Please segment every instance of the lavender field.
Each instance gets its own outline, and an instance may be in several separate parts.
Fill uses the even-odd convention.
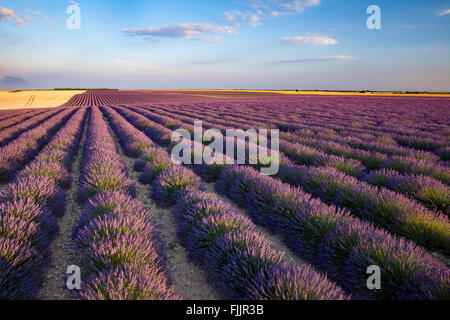
[[[0,111],[0,300],[50,299],[127,300],[207,300],[230,299],[255,300],[450,300],[450,99],[439,97],[360,96],[255,94],[220,94],[208,92],[130,91],[88,91],[73,97],[58,108],[9,111]],[[173,132],[181,128],[192,134],[199,119],[204,130],[217,129],[224,134],[229,129],[279,129],[279,169],[275,175],[262,175],[259,169],[265,166],[261,158],[255,163],[235,164],[175,164],[171,157]],[[68,290],[67,266],[79,266],[81,273],[80,289]],[[368,266],[380,267],[381,289],[368,287]]]

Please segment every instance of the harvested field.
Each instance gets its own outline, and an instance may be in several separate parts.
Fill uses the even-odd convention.
[[[73,96],[85,92],[83,91],[46,90],[39,90],[35,91],[31,90],[16,90],[14,91],[0,91],[0,110],[24,109],[35,108],[50,108],[59,106],[70,100]]]

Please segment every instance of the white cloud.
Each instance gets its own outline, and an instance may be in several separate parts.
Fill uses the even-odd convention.
[[[225,20],[230,23],[232,23],[238,25],[239,25],[239,21],[237,19],[236,15],[230,12],[225,12],[225,18],[226,16]]]
[[[234,28],[210,23],[178,23],[180,24],[166,25],[159,27],[151,27],[139,29],[135,28],[127,29],[123,30],[124,33],[131,36],[145,36],[154,39],[155,37],[172,38],[181,38],[191,40],[198,40],[210,42],[214,42],[220,39],[216,34],[226,33],[230,34],[234,32]]]
[[[447,9],[442,11],[436,14],[439,16],[443,16],[448,15],[450,14],[450,9]]]
[[[343,55],[339,55],[335,56],[324,57],[312,58],[305,58],[299,59],[285,60],[277,61],[277,63],[286,64],[294,63],[313,62],[319,62],[340,61],[346,61],[357,60],[357,58],[351,56]]]
[[[37,11],[32,13],[35,15],[43,18],[48,22],[53,22],[52,18],[50,16],[46,15],[39,11]]]
[[[338,41],[330,37],[316,34],[307,34],[309,35],[297,36],[288,36],[282,37],[282,40],[291,44],[313,45],[318,46],[329,45],[333,45],[338,44]]]
[[[32,17],[31,17],[28,15],[25,16],[25,21],[30,22],[34,22],[36,19]]]
[[[5,8],[0,6],[0,20],[5,20],[9,21],[10,20],[14,20],[17,25],[22,26],[24,23],[24,21],[20,18],[18,16],[12,9]]]
[[[292,0],[294,1],[289,1],[291,2],[281,4],[281,6],[286,8],[292,11],[297,12],[301,12],[307,7],[313,6],[317,6],[321,4],[321,1],[319,0]]]
[[[262,20],[281,17],[282,16],[298,14],[302,12],[308,7],[317,6],[321,4],[321,0],[292,0],[287,2],[279,0],[251,0],[249,8],[245,10],[236,10],[232,12],[225,12],[225,14],[227,21],[235,23],[237,25],[239,24],[239,20],[247,22],[253,26],[258,26],[262,25]]]

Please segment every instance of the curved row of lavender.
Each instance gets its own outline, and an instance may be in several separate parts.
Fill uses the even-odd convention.
[[[19,170],[36,155],[43,146],[48,143],[51,138],[65,123],[73,113],[77,110],[73,108],[65,108],[57,111],[47,120],[31,130],[26,131],[6,145],[0,148],[0,182],[4,182],[13,178],[15,173]]]
[[[48,110],[46,109],[40,109],[36,110],[16,110],[16,112],[11,116],[0,119],[0,131],[6,130],[5,129],[16,125],[31,118],[44,112]]]
[[[313,129],[319,132],[328,132],[342,136],[352,136],[357,135],[362,138],[377,137],[382,138],[383,143],[395,143],[406,137],[411,140],[421,141],[422,149],[418,142],[411,146],[407,144],[405,146],[417,149],[436,151],[440,148],[448,146],[448,118],[443,117],[442,109],[448,109],[450,104],[448,99],[409,99],[373,97],[369,99],[361,97],[303,97],[291,98],[263,99],[238,103],[216,102],[187,105],[181,105],[181,112],[185,112],[190,108],[195,111],[202,110],[212,110],[220,112],[220,118],[236,117],[247,122],[255,121],[263,123],[267,126],[275,126],[284,131],[295,131]],[[172,104],[169,109],[179,111]],[[409,123],[421,123],[412,125]]]
[[[332,142],[319,140],[305,139],[295,134],[290,134],[290,139],[293,143],[284,142],[284,147],[285,151],[298,159],[299,164],[308,164],[301,157],[311,156],[312,165],[321,166],[328,165],[323,158],[331,157],[325,153],[329,150],[335,156],[339,156],[349,160],[360,161],[364,166],[359,172],[355,172],[354,176],[359,176],[365,170],[388,169],[394,170],[404,174],[426,175],[448,184],[450,183],[450,173],[446,164],[440,161],[435,155],[428,153],[415,150],[412,155],[396,155],[386,151],[382,153],[378,151],[373,151],[341,145],[332,140]]]
[[[411,174],[407,174],[399,177],[399,179],[392,180],[384,185],[378,185],[412,197],[426,205],[430,210],[437,211],[441,211],[445,214],[449,215],[448,200],[450,196],[450,188],[434,178]],[[305,163],[316,166],[328,165],[351,176],[357,177],[370,183],[375,181],[366,177],[373,171],[362,171],[366,168],[358,161],[342,154],[337,154],[344,157],[336,157],[330,156],[313,148],[308,148],[301,145],[289,145],[286,141],[281,141],[281,146],[284,151],[290,152],[290,155],[299,163]],[[442,180],[446,181],[450,171],[435,163],[429,163],[424,160],[418,160],[402,157],[397,157],[391,158],[386,162],[387,156],[376,152],[371,152],[364,150],[359,150],[358,153],[361,157],[357,157],[367,165],[367,170],[371,166],[375,168],[383,166],[386,167],[388,162],[396,169],[404,172],[403,168],[411,168],[407,165],[412,161],[416,164],[421,164],[430,169]],[[215,128],[224,131],[231,126],[237,127],[235,123],[223,120],[217,122],[229,124],[227,126],[217,125],[213,123],[204,121],[205,117],[197,115],[197,118],[192,118],[184,116],[180,116],[176,114],[163,111],[162,114],[166,115],[170,114],[176,118],[182,118],[183,123],[178,120],[169,121],[152,112],[145,108],[145,116],[167,127],[181,127],[184,123],[192,125],[195,120],[202,119],[204,128]],[[412,194],[403,188],[405,179],[412,182],[416,185],[421,182],[427,182],[416,189]],[[297,134],[287,133],[282,133],[281,136],[292,136],[297,137]],[[434,155],[424,152],[424,156],[428,157]],[[156,110],[152,108],[155,111],[160,112],[159,105]],[[247,124],[242,127],[247,128],[251,124]],[[221,119],[216,114],[216,119]],[[205,119],[213,120],[208,117]],[[289,138],[286,140],[293,140]]]
[[[289,167],[281,167],[277,176],[283,181],[300,187],[307,192],[319,198],[326,203],[348,208],[354,215],[383,227],[388,230],[413,240],[420,245],[433,250],[439,250],[448,255],[450,251],[450,239],[449,234],[450,222],[447,216],[439,212],[434,213],[418,203],[402,195],[384,188],[377,188],[349,176],[330,167],[321,167],[291,166]]]
[[[280,234],[284,234],[287,241],[296,251],[328,273],[346,289],[361,298],[410,299],[441,299],[447,297],[449,285],[449,270],[424,250],[411,242],[391,235],[351,216],[346,212],[329,207],[301,191],[268,177],[261,176],[254,170],[245,167],[226,169],[222,174],[218,184],[219,188],[233,199],[247,208],[257,223],[263,224]],[[365,268],[373,263],[379,265],[383,270],[383,279],[388,279],[388,288],[384,287],[382,291],[370,292],[365,285]],[[113,107],[141,130],[151,127],[155,127],[155,123],[138,114],[124,108]],[[143,174],[152,176],[152,168],[146,166]],[[150,159],[150,167],[154,165]]]
[[[283,133],[283,137],[290,140],[292,142],[297,142],[310,145],[315,143],[319,143],[323,141],[327,141],[336,143],[336,146],[340,147],[344,153],[351,157],[352,153],[356,156],[363,157],[368,154],[362,151],[374,152],[376,156],[381,157],[383,153],[388,156],[403,156],[428,160],[431,162],[435,162],[439,161],[439,156],[426,151],[417,150],[398,145],[389,137],[384,136],[376,137],[371,135],[365,134],[360,137],[354,136],[342,136],[331,130],[321,130],[314,128],[307,128],[294,132],[287,132]]]
[[[431,177],[413,173],[418,172],[433,173],[447,182],[448,169],[444,169],[442,165],[430,162],[424,160],[437,161],[432,154],[415,150],[408,149],[408,156],[417,157],[417,161],[406,157],[396,156],[389,158],[384,154],[360,149],[355,150],[332,141],[304,138],[312,130],[295,133],[282,133],[281,150],[290,155],[297,163],[315,166],[329,166],[347,174],[356,177],[374,185],[388,188],[392,190],[412,197],[421,202],[434,211],[440,211],[449,216],[449,208],[450,188],[441,182]],[[146,112],[145,115],[150,119],[169,127],[166,123],[170,123],[166,116],[160,116]],[[389,176],[380,177],[380,173],[387,171],[381,170],[365,172],[366,168],[394,168],[398,171],[390,170]],[[227,120],[222,120],[217,123],[246,128],[261,124],[236,124]],[[397,154],[406,154],[406,148],[379,144],[390,149],[400,149]],[[219,127],[211,123],[202,123],[207,128]],[[172,126],[180,127],[183,125],[172,119]],[[188,119],[184,116],[183,121],[192,124],[195,118]],[[399,174],[395,172],[414,172],[411,174]],[[215,119],[220,119],[217,114]],[[305,144],[305,140],[310,141]],[[332,157],[336,155],[342,157]],[[363,165],[358,160],[363,161]],[[301,140],[302,144],[297,143]],[[374,176],[378,177],[375,181]],[[296,142],[294,144],[287,142]]]
[[[147,210],[134,197],[134,184],[128,176],[115,142],[98,107],[91,107],[80,177],[80,199],[84,204],[79,223],[73,235],[75,241],[82,251],[84,268],[87,272],[87,277],[77,295],[79,299],[106,300],[155,300],[178,299],[170,285],[165,269],[164,255],[159,234]]]
[[[360,162],[349,157],[346,153],[333,152],[333,148],[337,148],[335,142],[319,141],[305,145],[296,143],[294,144],[286,142],[298,141],[304,137],[293,133],[282,133],[281,150],[288,154],[299,164],[303,164],[315,166],[330,166],[349,175],[354,176],[371,183],[375,180],[366,177],[374,172],[367,172]],[[433,210],[441,210],[448,215],[448,199],[450,196],[450,188],[433,178],[420,175],[410,174],[398,176],[398,179],[392,179],[387,183],[383,185],[377,185],[390,188],[394,191],[410,195],[423,203]],[[363,161],[367,168],[390,167],[386,163],[387,156],[383,154],[371,152],[364,150],[358,150],[359,160]],[[406,172],[401,168],[412,168],[406,158],[399,157],[389,158],[389,163],[400,172]],[[435,163],[422,161],[424,165],[438,173],[440,172],[442,177],[448,176],[448,169],[444,169]],[[165,125],[168,123],[164,118],[146,109],[145,116],[152,120]],[[415,191],[409,193],[404,187],[404,183],[405,179],[417,185],[421,182],[427,182],[419,187],[415,187]],[[430,158],[430,161],[436,161],[430,153],[420,152],[412,150],[418,157]],[[217,122],[232,127],[238,126],[233,121],[225,120],[220,121],[219,115],[216,115]],[[213,123],[203,122],[203,126],[207,128],[212,128],[217,127]],[[323,143],[328,146],[325,150],[321,151],[314,148]],[[192,124],[195,118],[189,118],[183,117],[183,121],[187,123]],[[245,128],[263,124],[247,124],[241,127]],[[197,119],[205,119],[199,110],[197,115]],[[344,158],[334,157],[327,154],[329,153],[345,157]],[[152,107],[154,111],[159,112],[159,108]],[[162,114],[166,115],[169,113],[163,112]],[[421,161],[417,160],[416,164]]]
[[[339,133],[327,127],[320,127],[309,124],[299,129],[295,130],[299,137],[320,138],[326,140],[331,140],[346,144],[356,149],[361,149],[369,151],[384,153],[390,155],[410,156],[414,158],[416,157],[419,159],[424,158],[433,161],[437,161],[439,157],[431,153],[423,151],[418,151],[413,149],[395,145],[395,142],[392,138],[384,136],[376,136],[366,133],[359,133],[361,137]],[[263,126],[274,127],[278,127],[266,119],[261,123],[261,119],[258,121],[251,121],[241,118],[242,114],[237,115],[231,114],[233,115],[228,114],[223,121],[221,118],[216,118],[215,122],[220,124],[225,122],[228,126],[232,120],[235,126],[247,128]],[[281,133],[283,138],[295,137],[290,131]],[[204,114],[208,116],[214,116],[213,112]],[[280,129],[282,129],[283,125],[279,124]],[[344,129],[343,127],[339,127],[340,130]],[[328,124],[330,119],[326,119]]]
[[[11,141],[17,138],[20,134],[38,126],[56,114],[60,112],[65,109],[60,108],[58,109],[51,109],[43,113],[37,115],[25,121],[8,128],[0,131],[0,147],[3,147]]]
[[[431,213],[416,203],[400,195],[384,189],[379,190],[355,179],[344,175],[331,168],[321,168],[317,169],[302,167],[302,171],[295,168],[282,170],[284,181],[302,186],[309,192],[327,202],[350,208],[356,215],[374,221],[388,229],[413,239],[418,243],[428,248],[439,249],[447,253],[449,249],[449,223],[448,218],[439,213]],[[380,177],[380,170],[363,177],[364,180],[383,186],[380,182],[386,182],[385,185],[396,191],[400,191],[417,199],[428,205],[431,209],[441,210],[448,215],[449,187],[429,177],[409,175],[410,176],[395,175],[391,174],[390,177]],[[323,152],[319,155],[306,152],[299,146],[298,148],[290,147],[291,151],[302,156],[302,160],[313,160],[323,165],[330,159]],[[148,112],[141,112],[149,118],[158,121],[158,117]],[[333,163],[328,162],[328,166],[338,168],[335,164],[341,164],[341,170],[344,163],[338,160]],[[303,180],[296,178],[299,174],[303,176]]]
[[[317,166],[328,166],[377,186],[386,187],[392,190],[412,197],[421,202],[434,211],[440,211],[449,216],[450,188],[436,179],[426,176],[414,174],[399,174],[398,172],[414,171],[414,166],[410,166],[407,157],[394,157],[387,160],[387,156],[381,153],[362,150],[353,151],[351,147],[346,147],[330,141],[316,139],[304,138],[304,135],[308,135],[312,130],[295,133],[282,133],[281,136],[285,141],[281,141],[281,149],[293,157],[296,163]],[[409,149],[397,146],[391,146],[380,144],[384,148],[399,151],[391,153],[400,155],[407,154],[418,159],[430,159],[430,161],[437,161],[432,154]],[[218,121],[218,123],[246,128],[255,127],[256,123],[250,124],[234,123],[235,119],[231,122],[227,120]],[[169,123],[165,116],[161,117],[157,115],[146,112],[146,116],[150,119],[163,124]],[[360,159],[368,168],[393,167],[398,171],[384,169],[384,170],[371,171],[367,173],[363,172],[366,168],[358,161],[352,158]],[[435,172],[446,172],[443,168],[436,168],[434,163],[421,162]],[[300,138],[302,141],[313,140],[308,143],[300,143],[290,144],[286,142],[298,142]],[[214,124],[203,124],[208,128],[214,127]],[[190,119],[184,122],[192,124],[195,119]],[[324,145],[323,152],[315,149]],[[329,154],[343,156],[344,158],[330,156]],[[356,156],[352,157],[350,152],[355,152]],[[171,123],[177,123],[175,119]],[[354,137],[349,137],[354,141]],[[359,146],[363,146],[361,141]],[[418,172],[422,172],[419,167]]]
[[[321,150],[326,153],[341,156],[351,160],[353,158],[361,160],[368,169],[374,169],[373,171],[357,174],[352,174],[352,172],[341,170],[346,173],[356,177],[376,186],[385,187],[390,189],[410,196],[423,203],[432,210],[442,211],[448,215],[450,210],[447,199],[450,198],[450,188],[442,182],[432,177],[423,175],[419,172],[427,172],[425,168],[429,168],[428,173],[433,171],[439,175],[439,172],[444,172],[441,165],[441,170],[434,170],[433,165],[421,161],[421,164],[426,166],[421,168],[410,164],[406,158],[402,157],[391,157],[389,160],[386,155],[377,152],[373,152],[362,150],[354,150],[350,147],[342,145],[333,141],[305,138],[299,138],[298,134],[289,133],[289,136],[294,138],[286,138],[290,141],[297,141],[302,140],[302,145],[316,148]],[[410,189],[405,186],[406,181],[412,186]],[[420,160],[415,162],[420,164]],[[374,180],[374,176],[379,177]]]
[[[171,142],[172,130],[162,125],[155,122],[151,122],[145,117],[140,114],[135,112],[134,108],[130,107],[112,107],[117,111],[121,113],[126,113],[127,119],[141,130],[153,141],[159,145],[168,146]]]
[[[305,146],[297,143],[293,144],[281,140],[281,150],[288,154],[299,164],[303,164],[315,166],[330,166],[351,176],[355,176],[372,184],[390,188],[390,189],[413,197],[422,202],[431,209],[438,211],[442,210],[445,214],[449,215],[448,200],[450,196],[450,188],[438,181],[430,177],[412,174],[402,175],[395,175],[397,179],[391,179],[384,184],[380,184],[380,178],[376,182],[372,177],[374,172],[362,172],[366,169],[357,161],[341,153],[337,154],[345,158],[334,157],[327,154],[332,153],[332,149],[336,148],[335,143],[320,142],[315,139],[315,143],[309,144]],[[365,150],[360,150],[365,164],[369,164],[373,167],[390,167],[384,162],[387,158],[387,155],[370,152]],[[401,168],[409,168],[413,170],[413,166],[407,165],[411,162],[400,162],[406,157],[392,157],[388,162],[392,164],[394,168],[401,172],[406,172]],[[428,163],[422,160],[422,164],[437,172],[441,172],[444,178],[448,174],[448,170],[432,162]],[[415,155],[419,158],[428,159],[431,161],[437,161],[432,154],[412,150]],[[303,137],[293,133],[282,133],[282,136],[288,141],[297,141]],[[144,115],[157,122],[165,124],[159,116],[147,111]],[[314,148],[320,143],[324,143],[331,147],[322,152]],[[405,180],[411,183],[415,186],[412,191],[405,188]],[[218,123],[225,124],[229,127],[237,124],[226,120],[218,121]],[[215,126],[210,123],[202,123],[207,129]],[[187,122],[185,117],[183,120],[188,123],[193,123],[193,117]],[[256,124],[247,124],[243,128],[251,127]],[[204,119],[203,117],[197,114],[197,118]],[[215,119],[220,119],[219,115],[215,115]],[[376,171],[378,177],[380,171]],[[378,158],[379,154],[383,158]],[[395,148],[406,149],[401,147]],[[421,161],[417,160],[416,164]]]
[[[448,144],[445,140],[448,120],[442,111],[449,108],[449,99],[405,98],[378,98],[348,97],[344,98],[338,97],[317,97],[310,100],[311,105],[302,101],[301,108],[316,110],[315,116],[318,121],[300,121],[295,119],[298,116],[303,117],[309,114],[300,112],[294,116],[295,123],[316,123],[332,129],[337,132],[347,131],[359,135],[368,133],[377,136],[385,136],[384,133],[391,134],[394,140],[401,136],[408,136],[418,138],[433,139],[437,146],[441,142]],[[292,108],[293,104],[286,104],[283,113]],[[308,118],[315,120],[312,116]]]
[[[378,189],[336,170],[333,164],[343,166],[347,164],[346,168],[350,168],[349,163],[328,157],[324,153],[321,161],[314,155],[310,157],[303,155],[309,151],[298,147],[283,146],[283,141],[281,145],[281,151],[289,151],[296,155],[302,153],[302,161],[298,160],[299,156],[292,158],[298,163],[311,163],[305,159],[317,160],[328,167],[314,167],[296,166],[288,162],[280,164],[281,169],[278,175],[283,181],[302,187],[306,191],[318,197],[327,203],[349,208],[353,214],[365,220],[372,222],[393,232],[413,240],[420,245],[428,248],[441,250],[448,254],[450,249],[450,239],[449,235],[450,225],[448,217],[438,212],[434,213],[416,202],[384,188]],[[148,118],[156,119],[151,113],[140,108],[130,107],[130,109]],[[163,136],[170,136],[168,128],[164,128],[167,132]],[[144,128],[150,133],[150,129]]]
[[[276,233],[284,235],[287,242],[293,249],[328,273],[329,277],[339,283],[345,289],[363,298],[390,299],[447,299],[450,285],[449,277],[450,273],[449,269],[430,254],[412,242],[390,234],[350,215],[346,212],[325,205],[302,191],[265,176],[261,176],[256,170],[246,167],[226,168],[217,183],[217,189],[247,209],[257,222],[270,228]],[[381,269],[383,284],[382,291],[368,291],[364,281],[366,277],[365,271],[369,265],[378,265]]]
[[[450,184],[450,172],[446,163],[442,163],[437,155],[427,152],[399,146],[390,136],[374,136],[366,134],[360,135],[365,139],[342,133],[338,133],[327,127],[317,127],[305,126],[293,133],[289,132],[282,132],[280,136],[284,141],[297,143],[294,147],[299,147],[298,142],[313,149],[297,151],[300,155],[309,153],[319,162],[314,165],[320,165],[324,155],[316,147],[323,151],[352,160],[360,160],[368,170],[384,168],[396,170],[402,173],[429,175],[445,183]],[[179,109],[171,107],[169,114],[174,117],[182,117],[184,122],[192,122],[196,119],[202,119],[205,127],[211,126],[223,131],[228,127],[255,128],[277,127],[271,123],[269,118],[265,122],[244,120],[235,115],[231,116],[227,114],[224,119],[221,113],[213,111],[207,113],[196,111],[186,112],[187,106]],[[358,174],[362,168],[358,163],[349,163],[350,168],[342,167],[349,173]],[[162,106],[152,107],[152,111],[158,111]],[[211,106],[202,104],[199,108],[208,108]],[[278,123],[278,128],[283,129],[282,125]],[[347,145],[337,143],[345,141]],[[167,112],[167,106],[162,108]],[[373,139],[372,143],[366,139]],[[338,170],[342,166],[336,166]],[[239,112],[239,117],[243,116]],[[378,149],[373,147],[378,145]]]
[[[351,176],[356,177],[360,176],[367,168],[358,160],[346,158],[328,154],[312,147],[305,146],[297,143],[291,143],[281,140],[280,143],[280,151],[290,157],[296,164],[317,167],[332,167]]]
[[[0,121],[3,121],[8,119],[13,118],[19,115],[27,113],[33,112],[36,110],[34,109],[16,110],[12,109],[10,110],[0,110]]]
[[[89,90],[84,93],[73,96],[70,100],[63,105],[64,107],[79,106],[93,106],[110,105],[140,103],[145,103],[151,101],[185,101],[186,97],[185,96],[172,93],[168,93],[137,91],[95,90]],[[206,100],[208,99],[191,97],[195,100]]]
[[[114,104],[118,102],[115,99],[111,98],[111,93],[105,90],[89,90],[83,93],[75,95],[69,99],[66,103],[62,105],[62,107],[83,106],[94,106]]]
[[[58,230],[56,219],[65,213],[66,194],[62,187],[67,187],[70,182],[69,171],[82,134],[85,117],[85,109],[74,109],[75,113],[67,122],[51,139],[49,143],[32,162],[27,165],[17,176],[15,181],[6,186],[0,193],[0,299],[5,300],[32,299],[36,297],[42,283],[45,268],[51,260],[49,248],[51,241],[56,237]],[[61,125],[63,120],[59,119]]]
[[[319,152],[313,148],[306,148],[302,145],[288,145],[288,150],[298,162],[318,166],[327,165],[347,174],[358,178],[376,186],[388,188],[396,192],[404,194],[421,202],[431,210],[436,211],[441,211],[448,216],[450,214],[449,210],[450,188],[446,185],[439,181],[427,176],[412,174],[396,174],[391,169],[389,175],[384,174],[380,176],[381,172],[387,172],[382,170],[363,172],[364,169],[359,162],[351,158],[360,159],[368,168],[389,167],[386,163],[387,155],[359,149],[355,157],[351,157],[351,148],[339,145],[335,142],[315,139],[313,143],[307,143],[306,146],[322,148],[326,153],[342,156],[345,158],[330,157],[323,152]],[[183,122],[192,125],[196,119],[203,118],[197,114],[197,118],[183,116],[182,121],[174,119],[170,121],[168,115],[180,117],[176,114],[163,111],[159,108],[152,108],[153,111],[160,112],[163,116],[150,112],[146,108],[145,116],[165,126],[181,127]],[[281,137],[288,141],[299,141],[304,135],[308,136],[314,132],[308,129],[295,133],[281,133]],[[403,168],[409,168],[406,162],[400,163],[398,157],[388,160],[401,172]],[[213,123],[203,122],[204,128],[218,128]],[[432,154],[415,151],[418,156],[428,157]],[[244,128],[255,126],[255,123],[251,124],[246,123],[240,127]],[[227,120],[217,122],[231,125],[236,124]],[[423,163],[431,168],[433,164]],[[286,142],[281,141],[282,148]],[[442,169],[435,172],[445,172]],[[218,115],[214,119],[221,119]],[[198,114],[204,114],[200,110]],[[237,126],[241,125],[240,121]]]
[[[308,137],[311,144],[312,136],[319,137],[325,140],[330,140],[342,142],[348,144],[347,148],[354,149],[355,155],[363,160],[369,159],[370,151],[374,152],[376,156],[382,156],[383,153],[390,155],[406,156],[414,158],[430,160],[432,162],[438,161],[439,157],[431,153],[412,149],[394,145],[386,144],[394,141],[392,139],[384,137],[376,137],[366,134],[361,135],[364,139],[357,138],[354,136],[343,136],[328,128],[320,127],[318,128],[310,125],[296,131],[297,134],[289,132],[282,132],[281,137],[290,142],[296,142],[302,138]],[[201,113],[201,117],[217,124],[223,124],[234,127],[239,127],[244,129],[251,128],[278,128],[268,118],[264,122],[258,121],[251,121],[242,118],[242,114],[236,115],[227,114],[223,119],[221,114],[218,115],[212,112],[208,113]],[[198,119],[199,109],[187,113],[185,108],[183,108],[183,115],[188,115]],[[368,141],[369,138],[375,138],[374,142]],[[284,125],[278,125],[282,129]],[[375,163],[369,162],[370,166]]]
[[[231,99],[227,100],[210,99],[206,102],[200,103],[192,102],[192,96],[166,92],[154,92],[88,91],[78,97],[86,99],[93,94],[114,103],[155,103],[167,101],[167,96],[180,103],[171,104],[169,109],[179,106],[184,110],[214,110],[220,112],[220,118],[236,117],[249,122],[253,121],[276,127],[283,131],[298,131],[313,128],[321,132],[329,130],[333,133],[342,136],[358,136],[364,139],[372,137],[381,139],[381,144],[395,144],[419,150],[426,150],[434,152],[444,159],[448,159],[448,121],[447,112],[442,113],[443,109],[448,110],[450,106],[449,99],[443,98],[376,97],[344,96],[306,96],[266,98],[262,98],[247,100]],[[66,105],[76,105],[77,101],[72,101]]]
[[[190,171],[182,167],[172,165],[170,157],[165,150],[155,146],[151,140],[119,114],[108,107],[102,107],[102,111],[106,114],[124,149],[129,156],[147,159],[146,171],[153,171],[152,197],[158,205],[165,207],[176,205],[175,213],[178,223],[178,235],[183,245],[188,249],[190,258],[201,265],[218,284],[225,298],[244,299],[282,299],[340,300],[348,298],[340,288],[320,274],[309,268],[301,268],[287,263],[281,253],[272,247],[268,240],[261,235],[250,220],[237,213],[235,209],[219,200],[211,194],[202,191],[204,188],[199,178]]]
[[[384,187],[409,196],[417,200],[433,211],[441,211],[450,217],[450,187],[432,178],[421,175],[402,175],[393,170],[382,169],[380,170],[373,171],[363,176],[363,180],[375,186]]]

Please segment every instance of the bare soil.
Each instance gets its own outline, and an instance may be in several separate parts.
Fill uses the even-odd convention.
[[[60,228],[60,232],[57,238],[53,242],[50,247],[52,259],[51,263],[47,270],[44,284],[38,295],[38,299],[47,300],[68,300],[73,299],[73,294],[66,288],[66,275],[67,267],[71,265],[81,266],[81,260],[80,253],[72,239],[72,234],[79,219],[81,210],[77,200],[78,196],[80,170],[83,156],[83,147],[86,137],[87,121],[86,119],[84,130],[83,137],[80,143],[76,157],[74,161],[71,174],[72,180],[71,188],[67,192],[67,208],[64,216],[57,221]]]

